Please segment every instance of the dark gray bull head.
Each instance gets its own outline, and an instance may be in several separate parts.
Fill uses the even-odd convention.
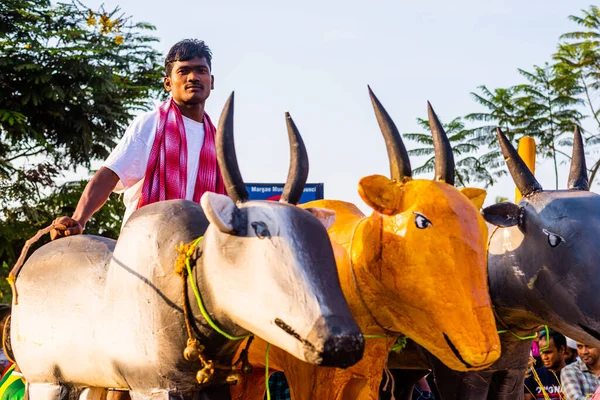
[[[519,328],[531,328],[537,324],[546,324],[575,339],[596,346],[600,346],[600,267],[598,260],[600,248],[600,196],[589,191],[581,133],[575,128],[573,154],[570,172],[568,190],[544,191],[503,133],[498,129],[499,142],[509,170],[524,199],[518,205],[503,202],[483,209],[484,218],[489,222],[509,228],[498,230],[492,237],[489,252],[489,263],[490,289],[495,306],[509,309],[513,320],[518,314],[530,323]]]
[[[226,105],[218,127],[216,142],[218,160],[229,197],[210,193],[202,197],[202,205],[210,223],[203,241],[205,252],[202,264],[218,266],[211,272],[204,267],[204,290],[205,295],[214,305],[213,309],[223,319],[233,321],[246,330],[252,332],[305,361],[319,365],[345,367],[356,363],[362,356],[364,341],[359,328],[353,318],[340,288],[334,256],[326,229],[334,220],[335,214],[328,210],[314,208],[306,210],[296,207],[304,188],[308,173],[308,159],[302,139],[291,117],[287,115],[288,132],[290,141],[291,163],[287,181],[279,203],[268,201],[248,201],[248,195],[237,164],[233,135],[233,93]],[[247,301],[240,301],[245,292]]]

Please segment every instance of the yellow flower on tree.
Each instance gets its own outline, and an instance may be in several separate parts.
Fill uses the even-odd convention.
[[[122,35],[117,35],[114,40],[117,45],[121,45],[123,43],[124,39]]]
[[[31,44],[27,44],[23,47],[26,49],[30,49],[32,47]]]
[[[95,14],[91,11],[89,11],[89,16],[88,14],[87,22],[86,20],[88,26],[95,26],[96,24]]]
[[[100,30],[102,34],[106,34],[110,33],[113,29],[114,25],[113,21],[111,21],[108,15],[105,14],[100,17],[100,24],[102,25],[101,30]]]

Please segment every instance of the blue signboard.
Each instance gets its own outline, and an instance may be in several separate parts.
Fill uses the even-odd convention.
[[[278,201],[283,191],[284,184],[253,183],[246,183],[246,187],[249,195],[250,200],[269,200]],[[307,183],[305,187],[299,203],[306,203],[315,200],[319,200],[324,198],[324,184],[322,183],[311,184]]]

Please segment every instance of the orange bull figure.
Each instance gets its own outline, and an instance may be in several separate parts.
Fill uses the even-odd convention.
[[[486,193],[480,189],[458,189],[454,187],[454,162],[450,145],[445,133],[430,105],[428,109],[435,150],[435,180],[413,180],[408,155],[395,125],[374,94],[370,91],[377,118],[387,146],[392,179],[378,175],[361,178],[358,189],[360,196],[373,210],[372,216],[366,217],[353,204],[332,200],[324,200],[308,203],[302,207],[321,207],[336,211],[336,221],[328,232],[334,247],[341,286],[354,316],[367,340],[363,359],[352,367],[344,370],[311,366],[274,347],[269,350],[269,367],[284,372],[290,386],[292,398],[297,400],[324,399],[330,400],[377,399],[381,380],[390,348],[399,336],[407,336],[428,350],[452,369],[463,371],[479,370],[489,366],[500,357],[500,346],[488,291],[486,260],[487,227],[479,212]],[[264,372],[266,343],[258,339],[250,347],[250,361],[258,371],[232,390],[233,399],[263,399],[265,384]]]

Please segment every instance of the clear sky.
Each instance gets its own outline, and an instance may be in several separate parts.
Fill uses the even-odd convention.
[[[248,182],[283,182],[287,174],[289,152],[283,112],[290,111],[305,140],[311,163],[309,182],[325,182],[325,197],[352,201],[367,211],[356,190],[360,177],[373,174],[388,174],[387,153],[368,97],[367,84],[371,86],[402,132],[418,131],[415,118],[426,116],[426,101],[430,100],[439,117],[445,122],[481,109],[469,96],[482,83],[490,88],[511,86],[522,82],[516,68],[530,69],[534,64],[543,65],[556,49],[559,35],[577,28],[567,17],[589,7],[589,0],[421,1],[263,1],[211,1],[108,0],[103,3],[109,8],[118,5],[135,19],[152,23],[158,28],[154,35],[160,38],[159,50],[165,53],[172,44],[184,38],[201,38],[212,48],[215,89],[207,103],[207,111],[216,121],[228,95],[236,90],[235,124],[237,153],[243,177]],[[514,187],[510,178],[505,179],[489,190],[487,204],[500,194],[513,199]],[[551,163],[538,161],[536,174],[544,187],[553,188],[554,178]],[[565,188],[569,167],[561,165],[560,186]],[[87,6],[97,7],[100,1],[83,0]],[[414,167],[424,160],[412,159]],[[406,141],[408,148],[416,146]]]

